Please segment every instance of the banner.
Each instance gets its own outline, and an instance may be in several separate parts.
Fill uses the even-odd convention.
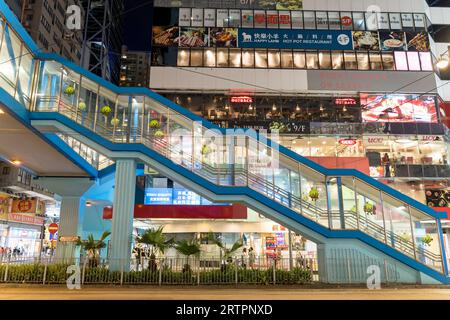
[[[342,30],[280,30],[260,28],[252,29],[242,28],[238,30],[238,47],[245,48],[267,48],[290,49],[305,49],[328,50],[353,50],[352,35],[350,31]]]

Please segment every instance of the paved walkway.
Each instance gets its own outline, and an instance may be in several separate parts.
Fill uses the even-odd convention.
[[[0,300],[28,299],[33,300],[77,300],[81,299],[118,300],[126,299],[135,300],[181,300],[185,299],[194,300],[214,299],[221,300],[239,300],[243,299],[274,300],[328,300],[332,299],[343,300],[383,300],[390,299],[425,300],[429,299],[450,300],[450,288],[391,288],[376,290],[353,288],[313,289],[299,289],[286,287],[278,288],[263,287],[255,288],[222,288],[202,287],[198,288],[160,287],[86,287],[79,290],[69,290],[64,287],[50,286],[46,287],[30,286],[0,286]]]

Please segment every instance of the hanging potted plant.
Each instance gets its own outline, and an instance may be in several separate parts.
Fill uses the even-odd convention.
[[[207,145],[203,145],[201,150],[201,154],[205,156],[206,155],[207,155],[212,152],[212,149]]]
[[[82,101],[80,101],[78,105],[78,109],[81,111],[85,111],[87,107],[86,103]]]
[[[120,122],[121,121],[117,118],[112,118],[111,121],[111,125],[116,126],[118,126]]]
[[[421,242],[425,245],[427,246],[431,246],[431,241],[432,243],[433,239],[429,234],[426,234],[425,236],[421,238]]]
[[[108,116],[108,115],[111,111],[111,108],[107,105],[106,105],[102,107],[101,112],[103,115]]]
[[[64,89],[64,93],[69,96],[73,95],[75,92],[75,90],[73,86],[69,85]]]
[[[363,207],[364,212],[367,214],[373,214],[374,212],[374,205],[368,202],[366,202]]]
[[[312,201],[317,201],[319,197],[319,192],[317,188],[316,187],[312,187],[309,192],[309,197],[310,197]]]
[[[164,136],[164,132],[162,130],[158,130],[154,133],[154,137],[157,138],[163,138]]]
[[[152,119],[149,123],[149,127],[155,129],[160,128],[160,124],[158,120],[154,119]]]

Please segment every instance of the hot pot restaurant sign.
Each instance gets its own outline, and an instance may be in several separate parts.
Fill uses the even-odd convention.
[[[238,47],[245,48],[265,48],[294,49],[298,48],[303,49],[332,50],[352,50],[353,47],[351,31],[343,30],[287,30],[258,28],[250,29],[241,27],[238,31]]]

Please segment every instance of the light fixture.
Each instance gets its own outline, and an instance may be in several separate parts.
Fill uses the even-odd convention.
[[[89,201],[86,201],[86,207],[91,207],[92,205],[93,204]]]
[[[249,110],[253,110],[253,108],[251,104],[250,104],[248,108]]]
[[[291,143],[296,144],[296,140],[292,140],[294,141]]]
[[[449,57],[446,55],[442,55],[437,59],[436,66],[440,69],[444,69],[448,67],[449,65]]]
[[[1,108],[0,110],[0,114],[5,114],[5,113]]]
[[[275,102],[272,107],[272,111],[273,109],[274,111],[278,109],[277,108],[275,104]]]
[[[344,112],[348,111],[347,110],[346,106],[344,104],[343,111]]]
[[[319,110],[322,111],[324,110],[323,106],[321,104]]]
[[[229,108],[228,104],[226,104],[225,107],[226,110],[230,109]]]
[[[10,161],[12,162],[11,163],[17,166],[21,165],[22,163],[20,160],[14,159]]]
[[[300,107],[297,103],[296,107],[296,111],[300,111]]]
[[[311,141],[308,141],[307,144],[311,144]]]

